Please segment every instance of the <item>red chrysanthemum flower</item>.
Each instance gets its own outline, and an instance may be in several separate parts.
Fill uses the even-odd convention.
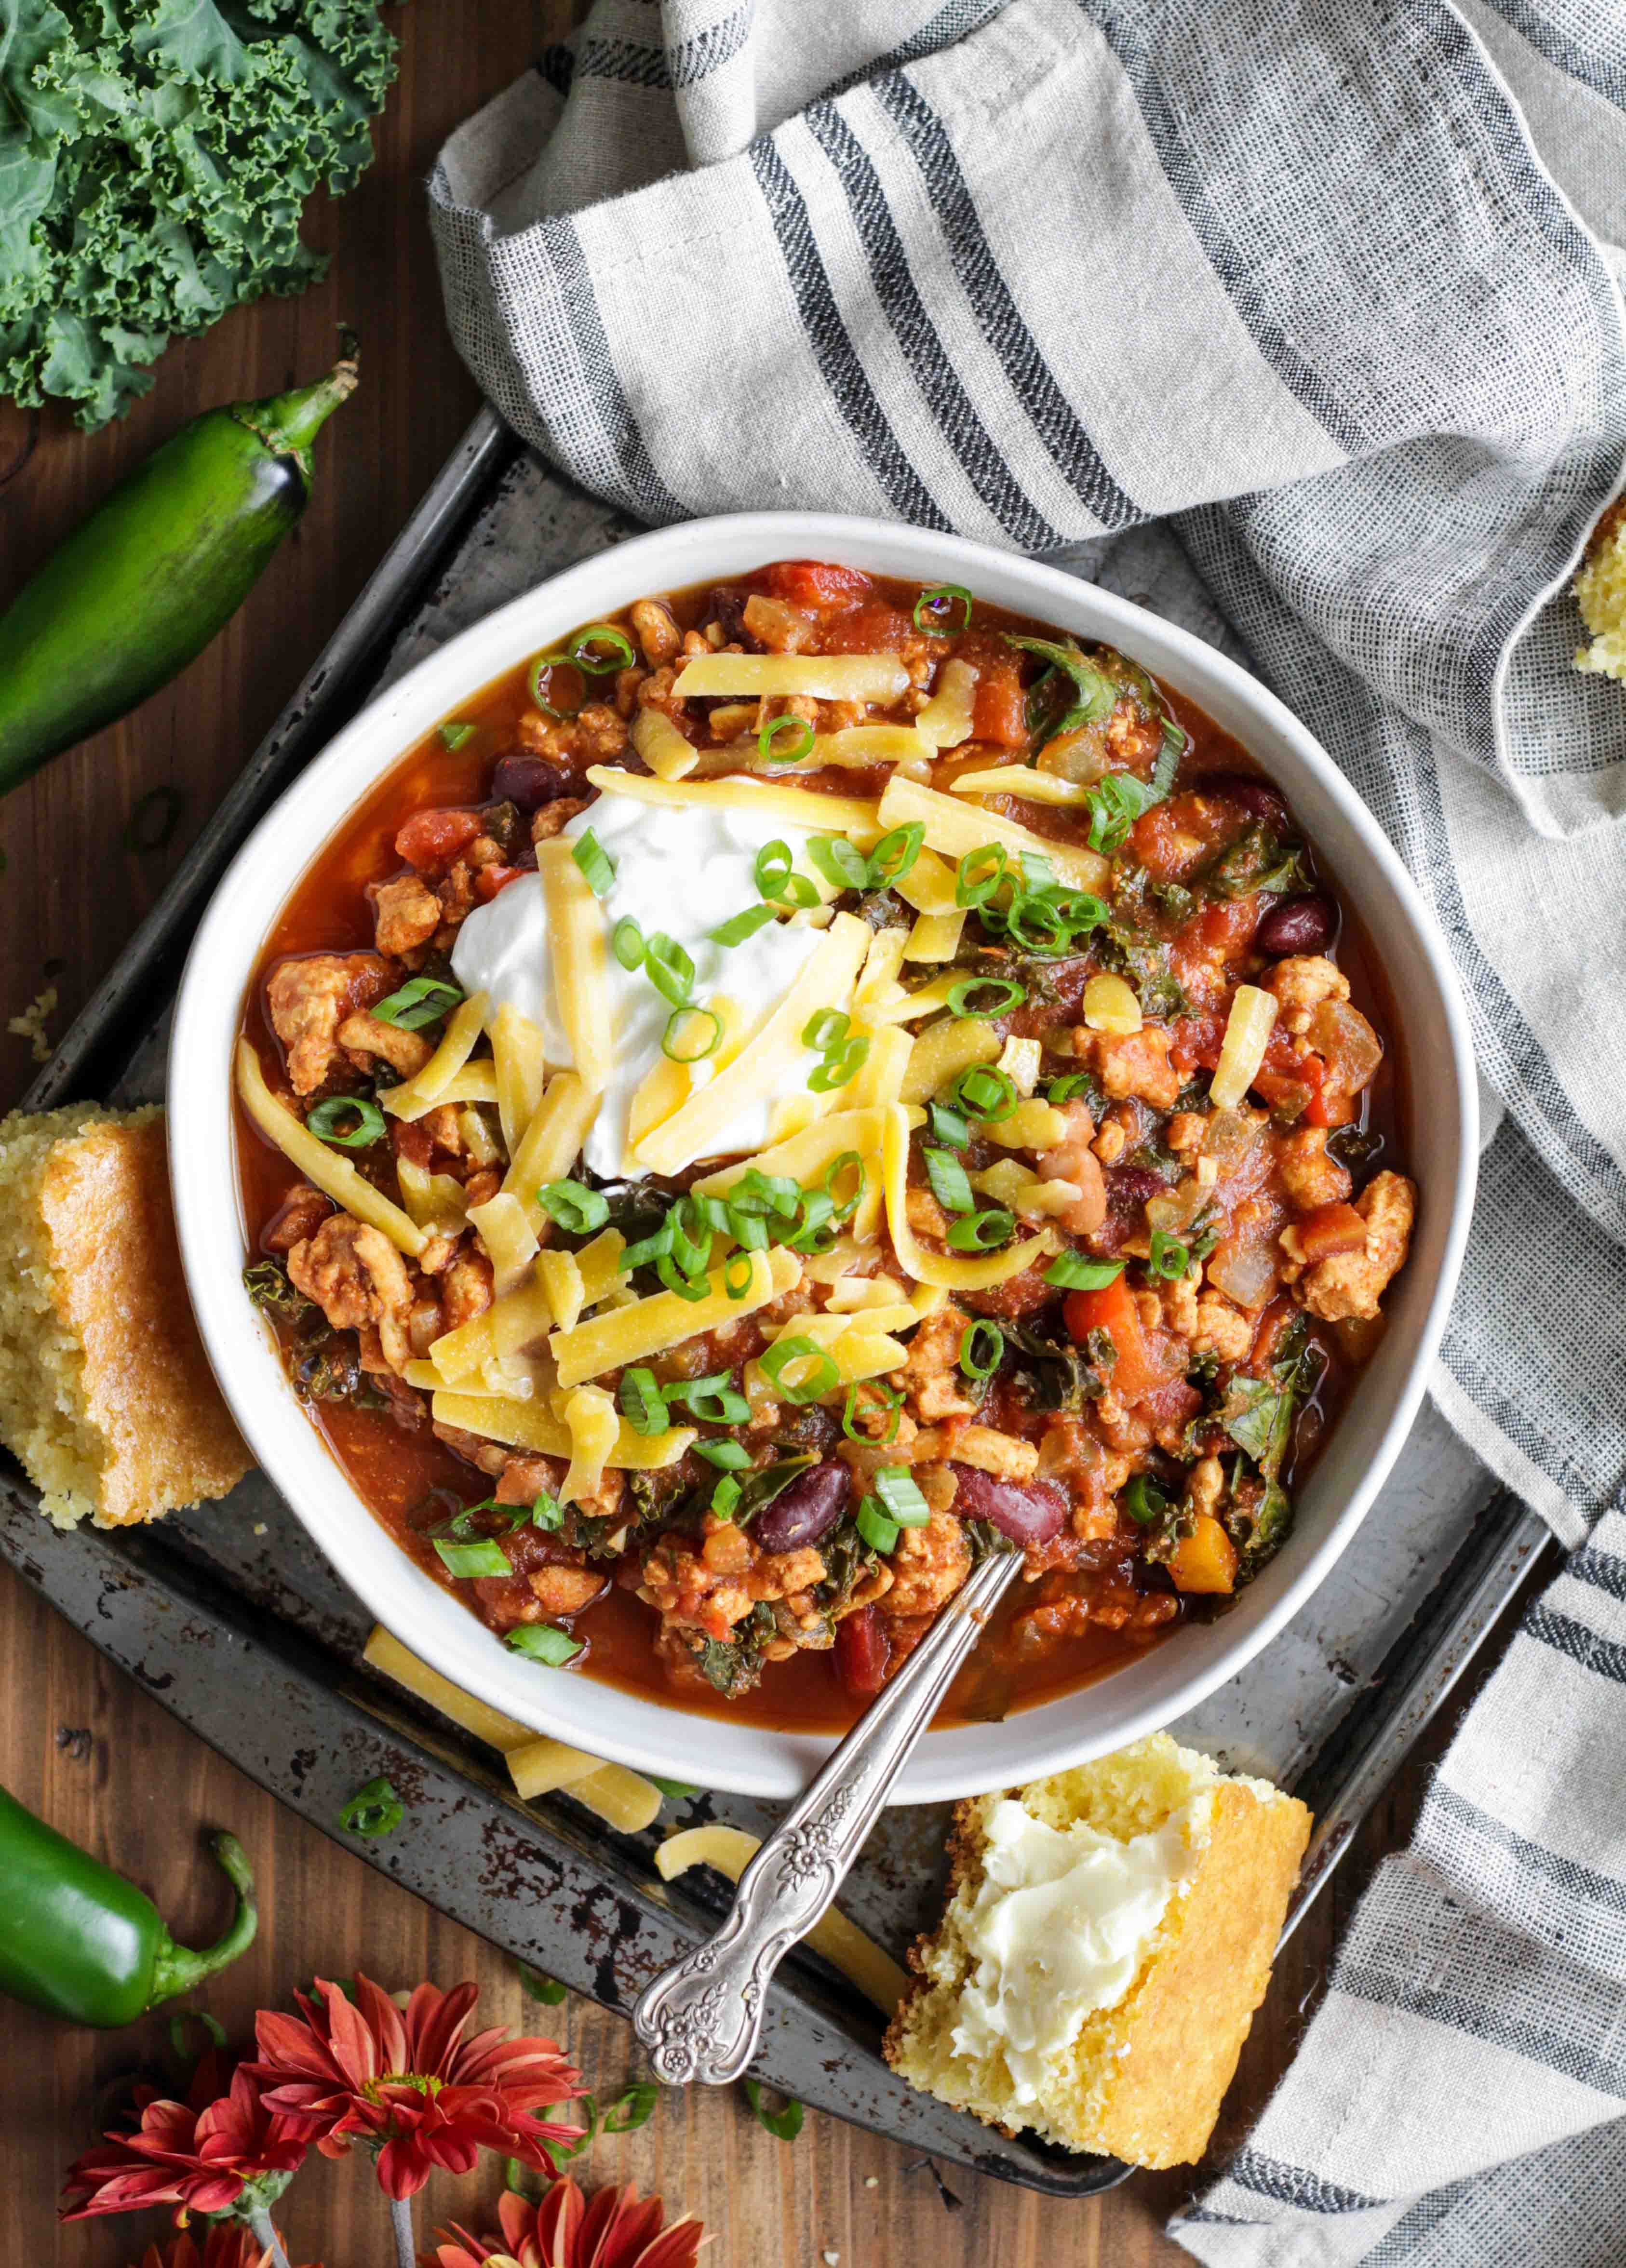
[[[241,2221],[213,2224],[204,2235],[201,2250],[191,2232],[184,2232],[164,2247],[151,2244],[132,2268],[266,2268],[271,2256]],[[320,2268],[320,2264],[311,2264],[311,2268]]]
[[[553,2041],[510,2037],[503,2028],[461,2038],[477,1994],[471,1983],[448,1992],[421,1984],[402,2013],[379,1987],[358,1974],[354,2007],[336,1985],[317,1979],[318,2002],[296,1994],[300,2017],[262,2010],[255,2021],[261,2060],[250,2067],[269,2108],[328,2156],[340,2156],[358,2139],[375,2149],[379,2182],[392,2198],[406,2199],[421,2189],[434,2167],[467,2174],[483,2147],[554,2174],[548,2144],[578,2138],[580,2126],[535,2119],[532,2114],[580,2094],[579,2076]]]
[[[292,2124],[277,2117],[264,2104],[247,2066],[238,2066],[224,2093],[225,2066],[212,2049],[199,2060],[184,2103],[163,2097],[148,2087],[135,2090],[136,2127],[109,2132],[67,2171],[61,2214],[67,2220],[168,2204],[201,2214],[230,2212],[248,2194],[266,2203],[279,2194],[305,2156],[307,2144]]]
[[[572,2179],[558,2179],[538,2205],[508,2191],[497,2207],[502,2235],[480,2239],[456,2227],[440,2232],[442,2242],[423,2258],[423,2268],[481,2268],[481,2264],[515,2263],[515,2268],[693,2268],[704,2235],[702,2224],[686,2216],[668,2227],[660,2197],[640,2200],[632,2185],[600,2190],[589,2203]]]

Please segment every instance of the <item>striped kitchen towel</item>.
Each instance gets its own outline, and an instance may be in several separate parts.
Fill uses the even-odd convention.
[[[1266,679],[1310,723],[1388,830],[1450,941],[1470,1008],[1490,1130],[1465,1278],[1432,1388],[1448,1418],[1572,1549],[1615,1506],[1530,1624],[1452,1754],[1412,1852],[1378,1878],[1317,2026],[1238,2171],[1179,2234],[1216,2262],[1559,2261],[1626,2260],[1626,2238],[1593,2235],[1626,2183],[1626,2135],[1591,2132],[1625,2108],[1626,1806],[1618,1801],[1626,1428],[1626,689],[1569,666],[1581,630],[1567,586],[1584,540],[1626,464],[1626,346],[1616,251],[1626,239],[1626,0],[600,0],[575,35],[452,138],[430,194],[452,333],[488,396],[519,431],[585,487],[645,522],[780,504],[887,514],[1051,556],[1154,516],[1171,520]]]

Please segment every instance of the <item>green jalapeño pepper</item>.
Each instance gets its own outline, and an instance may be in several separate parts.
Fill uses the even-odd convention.
[[[321,381],[270,399],[216,408],[184,426],[126,478],[70,534],[23,588],[0,622],[0,796],[9,792],[53,755],[124,715],[179,673],[230,620],[305,507],[313,485],[312,445],[320,428],[357,385],[357,361],[348,353]]]
[[[196,1951],[175,1943],[152,1904],[138,1889],[43,1823],[0,1787],[0,1992],[75,2022],[101,2028],[121,2027],[164,2000],[188,1991],[246,1950],[258,1928],[253,1878],[243,1849],[231,1834],[218,1831],[210,1839],[213,1852],[236,1892],[233,1923],[215,1947]]]

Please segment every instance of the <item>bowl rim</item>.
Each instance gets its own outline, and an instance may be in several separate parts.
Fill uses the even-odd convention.
[[[1343,894],[1381,896],[1401,929],[1379,947],[1387,976],[1399,950],[1411,959],[1424,997],[1393,997],[1402,1045],[1416,1020],[1435,1020],[1445,1053],[1429,1059],[1447,1092],[1426,1138],[1439,1152],[1424,1215],[1437,1256],[1425,1304],[1409,1322],[1410,1352],[1389,1365],[1387,1410],[1360,1469],[1303,1559],[1284,1567],[1291,1543],[1227,1618],[1187,1632],[1092,1683],[994,1723],[926,1734],[891,1794],[892,1802],[938,1801],[1034,1778],[1124,1745],[1176,1719],[1248,1663],[1313,1594],[1370,1508],[1414,1421],[1442,1335],[1465,1247],[1477,1171],[1477,1094],[1468,1018],[1447,946],[1433,915],[1370,812],[1306,726],[1238,663],[1179,626],[1063,570],[953,535],[881,520],[796,512],[759,512],[697,519],[637,536],[547,577],[454,636],[364,707],[277,798],[240,848],[203,913],[180,978],[168,1057],[170,1172],[182,1263],[207,1357],[248,1446],[314,1543],[372,1616],[442,1675],[504,1714],[632,1768],[692,1780],[699,1729],[705,1728],[707,1784],[722,1791],[781,1799],[796,1794],[839,1737],[745,1723],[592,1680],[541,1678],[392,1543],[295,1399],[269,1338],[217,1256],[246,1248],[232,1134],[230,1064],[244,990],[272,924],[314,858],[359,803],[454,706],[568,629],[651,591],[684,588],[784,557],[827,557],[926,582],[950,568],[981,596],[1122,647],[1180,691],[1277,745],[1305,776],[1288,788],[1296,806],[1311,801],[1354,840],[1358,876],[1329,858]],[[1181,1668],[1176,1647],[1231,1625]],[[1327,1455],[1350,1429],[1357,1395],[1333,1434]],[[1417,1174],[1420,1129],[1413,1124],[1408,1169]],[[241,907],[269,904],[266,918],[245,920]]]

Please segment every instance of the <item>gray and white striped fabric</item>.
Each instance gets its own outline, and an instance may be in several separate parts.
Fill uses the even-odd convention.
[[[1469,1003],[1490,1130],[1470,1253],[1443,1357],[1432,1384],[1452,1423],[1572,1548],[1611,1515],[1520,1640],[1442,1775],[1415,1852],[1391,1865],[1364,1908],[1310,2043],[1262,2125],[1255,2146],[1181,2241],[1218,2262],[1626,2258],[1586,2236],[1600,2197],[1626,2195],[1626,2134],[1563,2142],[1626,2108],[1606,2009],[1620,2004],[1626,1810],[1598,1763],[1626,1752],[1619,1723],[1626,1496],[1626,693],[1569,666],[1580,631],[1567,585],[1587,532],[1626,464],[1626,0],[609,0],[443,151],[430,191],[453,335],[491,401],[562,468],[644,521],[783,504],[894,515],[1059,559],[1090,538],[1169,517],[1263,675],[1313,725],[1390,833],[1449,938]],[[1578,1632],[1560,1670],[1541,1612]],[[1573,2168],[1589,2169],[1586,2211],[1568,2200]]]

